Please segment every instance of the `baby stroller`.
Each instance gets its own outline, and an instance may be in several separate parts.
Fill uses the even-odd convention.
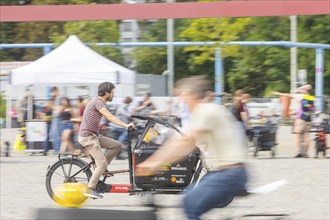
[[[321,121],[322,122],[315,124],[317,125],[310,129],[310,132],[316,132],[314,140],[315,142],[315,158],[318,158],[318,154],[323,152],[323,156],[326,157],[326,150],[330,149],[329,148],[327,145],[327,139],[326,135],[329,134],[330,134],[330,126],[329,119],[325,118]]]
[[[249,130],[248,135],[250,144],[251,145],[249,146],[254,148],[254,157],[257,157],[259,151],[269,151],[271,152],[271,156],[274,157],[276,153],[275,148],[276,144],[277,145],[276,141],[276,137],[277,125],[274,123],[267,123],[266,125],[262,126],[257,126],[253,127]]]

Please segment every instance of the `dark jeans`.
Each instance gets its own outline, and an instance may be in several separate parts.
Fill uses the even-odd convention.
[[[199,220],[201,215],[218,206],[220,206],[231,198],[244,188],[247,182],[247,175],[246,171],[244,167],[240,167],[238,168],[231,168],[220,171],[207,173],[196,186],[192,186],[187,190],[186,195],[184,199],[184,210],[189,220]]]
[[[120,142],[121,144],[126,145],[128,133],[126,129],[125,128],[117,127],[113,127],[113,128],[112,132],[113,130],[114,139]]]
[[[46,142],[45,140],[42,144],[44,152],[45,153],[47,153],[51,148],[52,150],[52,144],[50,140],[49,131],[50,131],[51,123],[47,123],[47,137]]]
[[[50,131],[49,132],[49,136],[52,142],[53,150],[56,152],[54,153],[59,153],[60,148],[61,144],[61,142],[62,136],[61,138],[62,132],[61,123],[59,119],[60,118],[54,117],[51,123]]]

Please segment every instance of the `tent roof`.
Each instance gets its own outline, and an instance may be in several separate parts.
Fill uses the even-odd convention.
[[[57,85],[68,84],[98,84],[105,81],[109,81],[116,84],[135,84],[135,72],[112,61],[102,56],[84,44],[75,36],[70,36],[64,43],[49,53],[32,63],[22,67],[15,69],[11,71],[11,83],[14,85],[24,85],[47,84]]]

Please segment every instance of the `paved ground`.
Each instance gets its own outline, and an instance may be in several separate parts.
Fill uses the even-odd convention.
[[[280,127],[278,134],[278,151],[275,159],[270,159],[270,152],[261,152],[257,159],[249,155],[249,170],[251,178],[249,188],[254,188],[281,179],[286,179],[289,183],[276,191],[268,194],[259,194],[237,199],[231,205],[224,209],[217,209],[205,215],[205,219],[265,219],[326,220],[330,219],[330,168],[329,151],[327,159],[301,158],[297,159],[292,157],[295,153],[293,141],[293,136],[289,134],[289,127]],[[1,220],[20,219],[24,220],[35,219],[37,210],[41,208],[48,208],[62,210],[48,197],[45,187],[45,177],[47,166],[55,162],[57,158],[53,156],[27,156],[22,152],[14,152],[11,157],[1,157],[0,165],[1,177]],[[141,197],[124,194],[106,194],[103,200],[90,200],[83,209],[100,210],[116,209],[129,210],[143,210],[147,208],[141,206]],[[181,209],[172,207],[180,205],[181,197],[176,195],[160,195],[156,198],[158,204],[169,207],[163,208],[156,214],[161,219],[167,220],[185,219]],[[286,218],[268,217],[255,217],[243,218],[244,215],[261,214],[287,214]],[[127,168],[127,161],[115,160],[111,168],[118,169]],[[115,177],[109,182],[128,183],[128,175],[123,174]],[[315,150],[311,149],[311,156]]]

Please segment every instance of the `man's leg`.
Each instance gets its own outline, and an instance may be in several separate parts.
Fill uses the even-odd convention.
[[[302,140],[303,136],[302,134],[303,130],[303,120],[302,120],[298,118],[298,119],[295,120],[294,130],[295,136],[295,140],[297,151],[297,155],[294,157],[303,157],[303,150],[302,143],[301,143],[303,139]]]
[[[244,168],[236,168],[234,169],[230,169],[224,170],[220,172],[209,173],[203,177],[199,184],[195,187],[187,191],[187,194],[184,199],[184,209],[187,216],[189,220],[198,220],[201,215],[218,206],[226,202],[233,196],[241,190],[246,184],[247,180],[247,176],[246,172]]]
[[[105,156],[107,161],[107,164],[110,164],[111,162],[120,150],[122,148],[122,144],[119,142],[110,138],[101,135],[99,136],[100,144],[101,148],[104,148],[108,150]]]
[[[97,136],[81,137],[79,135],[78,139],[79,143],[85,148],[86,155],[91,155],[95,161],[96,167],[88,184],[88,187],[94,190],[95,190],[100,177],[105,171],[107,168],[108,163],[107,162],[106,158],[103,153],[101,148],[99,139]]]
[[[308,154],[307,153],[309,148],[310,142],[310,136],[309,132],[311,124],[310,122],[306,122],[304,132],[304,156],[307,157],[308,157]]]

